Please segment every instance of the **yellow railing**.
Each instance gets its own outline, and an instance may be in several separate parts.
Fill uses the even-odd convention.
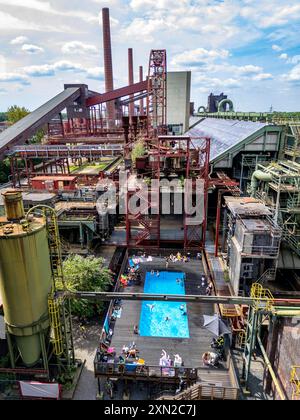
[[[237,336],[237,340],[236,343],[239,348],[244,349],[246,344],[246,331],[240,331]]]
[[[61,319],[60,314],[60,312],[61,302],[53,297],[49,297],[48,302],[49,315],[52,332],[51,337],[51,341],[53,345],[54,353],[57,356],[61,356],[63,353],[63,341],[61,324],[60,319]]]
[[[298,399],[299,396],[300,398],[300,366],[292,366],[292,368],[290,378],[290,382],[293,388],[292,399]]]
[[[251,291],[251,298],[254,299],[254,308],[255,310],[264,309],[268,311],[272,312],[274,307],[274,298],[272,294],[269,289],[265,289],[262,285],[258,283],[254,283],[252,286]]]

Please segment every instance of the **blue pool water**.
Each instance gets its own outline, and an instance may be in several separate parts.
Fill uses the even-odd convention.
[[[149,336],[154,337],[183,338],[189,338],[188,313],[186,304],[183,302],[164,302],[144,301],[142,305],[140,320],[140,335],[145,337]],[[185,273],[161,272],[159,277],[148,272],[145,280],[144,293],[163,294],[185,295]],[[184,307],[184,311],[179,308],[183,305]],[[151,311],[150,305],[154,305]],[[185,310],[186,315],[182,314]],[[165,319],[169,316],[169,320]]]

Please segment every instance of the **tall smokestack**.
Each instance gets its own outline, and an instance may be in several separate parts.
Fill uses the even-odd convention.
[[[112,55],[111,40],[110,21],[110,17],[109,8],[102,8],[103,28],[103,37],[104,59],[105,83],[106,92],[114,91],[113,76]],[[108,102],[107,105],[107,116],[109,121],[108,126],[113,128],[115,124],[115,106],[114,102]]]
[[[128,79],[129,85],[133,85],[134,84],[134,80],[133,61],[133,52],[132,48],[129,48],[128,51],[128,67],[129,81]],[[134,102],[131,102],[129,105],[129,113],[130,119],[134,116],[135,110]],[[134,98],[134,94],[130,96],[131,99]]]
[[[145,115],[144,110],[144,101],[142,98],[140,101],[140,115],[143,116]],[[143,66],[140,66],[139,69],[139,81],[142,82],[143,80]]]

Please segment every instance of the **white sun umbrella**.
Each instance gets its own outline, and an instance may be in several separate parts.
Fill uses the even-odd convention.
[[[206,329],[214,334],[214,335],[219,336],[223,334],[231,334],[231,331],[227,326],[217,314],[216,314],[212,316],[206,315],[204,315],[204,325],[203,325]]]

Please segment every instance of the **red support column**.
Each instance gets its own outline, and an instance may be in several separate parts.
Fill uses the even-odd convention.
[[[133,61],[133,50],[134,49],[130,48],[128,50],[128,76],[129,74],[128,82],[129,86],[134,84],[134,80]],[[131,102],[129,105],[129,111],[130,123],[132,123],[132,117],[134,116],[135,112],[134,102]],[[130,95],[130,99],[134,99],[134,95]]]
[[[221,216],[222,196],[227,190],[228,193],[228,190],[226,189],[220,189],[222,190],[218,190],[217,210],[216,221],[216,227],[215,246],[215,257],[218,257],[219,237],[219,235]]]
[[[113,77],[112,53],[111,42],[110,18],[109,8],[102,8],[103,30],[103,36],[104,58],[104,62],[105,82],[106,92],[110,92],[114,90]],[[115,106],[114,101],[110,101],[112,102],[107,103],[107,109],[108,127],[113,128],[115,124]]]
[[[144,116],[145,115],[144,108],[144,101],[142,98],[140,101],[140,116]],[[143,66],[140,66],[139,69],[139,81],[142,82],[143,80]]]
[[[16,184],[15,169],[15,159],[13,156],[10,160],[10,164],[11,172],[13,187],[16,188]]]

